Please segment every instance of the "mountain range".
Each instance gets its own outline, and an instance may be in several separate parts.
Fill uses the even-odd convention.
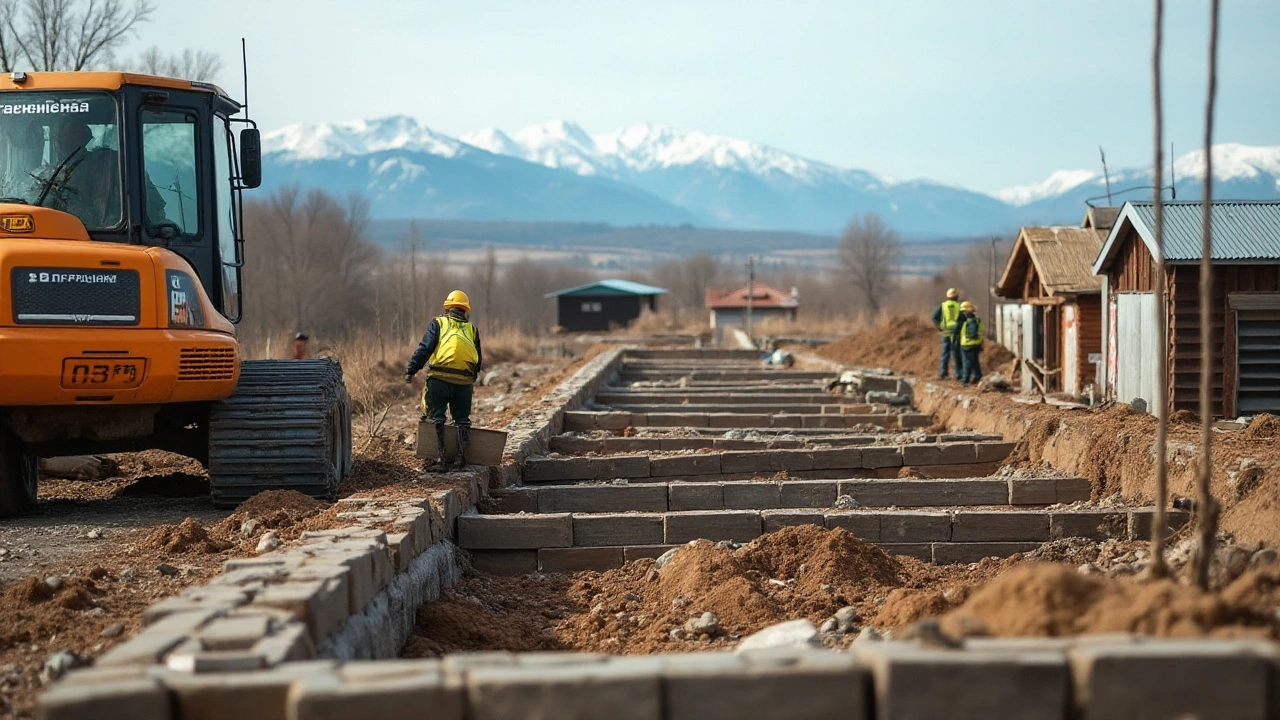
[[[562,120],[508,134],[493,128],[453,138],[403,116],[331,124],[299,124],[263,134],[265,174],[269,187],[294,182],[340,192],[357,190],[370,196],[374,217],[488,220],[597,222],[615,225],[688,225],[734,229],[764,229],[836,234],[854,213],[875,212],[907,237],[932,238],[1008,232],[1024,224],[1076,224],[1083,215],[1086,198],[1106,205],[1106,181],[1100,172],[1077,170],[1056,171],[1044,181],[988,194],[924,180],[900,181],[865,170],[836,167],[757,143],[644,123],[597,135]],[[1280,148],[1227,144],[1214,146],[1215,197],[1243,199],[1280,199]],[[1203,150],[1179,156],[1173,164],[1179,200],[1198,197],[1204,162]],[[1150,189],[1122,192],[1152,184],[1148,168],[1112,171],[1110,178],[1115,203],[1150,196]]]

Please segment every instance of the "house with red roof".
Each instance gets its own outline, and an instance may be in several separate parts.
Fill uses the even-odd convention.
[[[716,329],[732,326],[745,327],[748,303],[751,307],[753,325],[770,318],[779,318],[789,321],[795,321],[799,304],[797,287],[788,291],[783,291],[757,282],[752,284],[750,294],[746,286],[733,290],[723,290],[707,288],[705,298],[705,306],[709,310],[711,328]]]

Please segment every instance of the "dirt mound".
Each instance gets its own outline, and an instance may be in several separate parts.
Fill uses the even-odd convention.
[[[160,551],[172,554],[196,553],[201,554],[216,554],[231,548],[234,544],[214,537],[193,518],[188,518],[178,525],[167,525],[156,528],[141,544],[144,549]]]
[[[42,578],[35,576],[31,576],[10,587],[5,594],[6,604],[31,605],[47,601],[53,598],[54,592]]]
[[[548,578],[507,578],[477,577],[470,579],[466,585],[447,592],[438,600],[421,606],[417,615],[417,631],[404,652],[407,657],[427,657],[477,648],[517,652],[566,649],[566,645],[554,636],[556,622],[570,612],[582,611],[563,596],[568,580],[552,576]]]
[[[1271,439],[1280,437],[1280,417],[1268,413],[1264,413],[1255,417],[1250,423],[1244,432],[1245,437],[1252,440],[1261,439]]]
[[[324,502],[294,490],[269,490],[257,494],[239,505],[234,513],[252,517],[261,518],[283,512],[293,515],[302,515],[321,511],[328,506]]]
[[[937,375],[941,352],[939,331],[925,319],[915,316],[895,316],[883,320],[872,329],[851,337],[823,346],[816,351],[819,355],[846,365],[869,367],[890,367],[897,373],[931,377]],[[994,342],[986,342],[980,359],[984,372],[994,372],[1014,358],[1008,350]]]
[[[1186,425],[1198,425],[1200,422],[1199,416],[1196,412],[1186,409],[1181,409],[1174,412],[1169,418],[1170,423]]]
[[[1102,579],[1084,576],[1068,565],[1049,563],[1027,563],[1012,568],[972,594],[966,603],[941,618],[944,630],[956,634],[980,632],[998,636],[1064,636],[1084,633],[1133,632],[1157,636],[1250,635],[1270,636],[1275,632],[1271,615],[1277,599],[1276,587],[1280,572],[1273,568],[1246,574],[1220,594],[1203,593],[1192,586],[1169,580],[1143,582],[1132,579]]]

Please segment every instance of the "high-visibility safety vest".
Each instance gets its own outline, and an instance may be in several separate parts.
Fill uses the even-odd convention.
[[[470,322],[461,321],[446,315],[436,318],[439,325],[439,332],[436,347],[429,360],[427,376],[455,384],[466,385],[474,384],[477,375],[479,356],[477,345],[477,331]]]
[[[967,348],[983,345],[983,336],[982,319],[973,314],[962,324],[960,332],[960,344],[962,348]]]
[[[960,307],[961,303],[954,300],[945,300],[941,305],[941,332],[949,334],[954,331],[960,315],[961,311]]]

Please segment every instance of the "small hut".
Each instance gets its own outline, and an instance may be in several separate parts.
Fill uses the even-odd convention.
[[[615,327],[624,327],[639,317],[644,310],[654,311],[657,307],[657,297],[668,292],[664,289],[622,279],[608,279],[581,286],[549,293],[544,297],[557,299],[557,325],[570,332],[605,331]]]

